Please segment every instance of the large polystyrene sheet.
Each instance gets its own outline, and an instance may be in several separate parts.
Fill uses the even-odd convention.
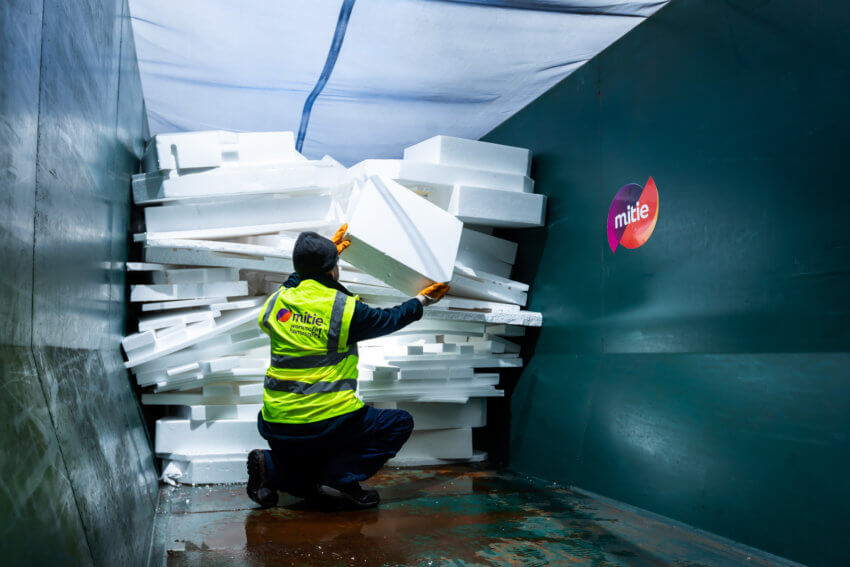
[[[130,0],[146,104],[152,133],[217,129],[238,131],[303,130],[303,154],[312,159],[329,154],[348,166],[365,158],[400,158],[404,147],[438,134],[478,139],[642,21],[666,2],[655,0],[357,0],[249,1],[237,2],[190,0]],[[324,86],[319,82],[336,34],[339,49]],[[311,108],[305,108],[305,102],[313,91],[319,92]],[[339,22],[342,5],[347,4],[348,21]]]

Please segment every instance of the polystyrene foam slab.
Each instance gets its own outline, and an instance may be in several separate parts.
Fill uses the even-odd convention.
[[[518,245],[514,242],[477,231],[469,228],[464,228],[462,232],[459,250],[479,255],[489,255],[502,262],[513,265],[516,260]]]
[[[442,459],[467,459],[473,457],[472,442],[472,428],[458,428],[456,429],[445,429],[414,431],[409,439],[398,453],[400,460],[413,456],[424,456]]]
[[[333,198],[329,195],[311,195],[297,196],[275,195],[249,195],[237,199],[229,198],[207,203],[191,203],[157,207],[149,207],[145,209],[146,230],[150,233],[157,233],[200,230],[207,229],[231,229],[235,232],[237,227],[258,226],[266,227],[256,234],[287,230],[300,230],[309,225],[323,224],[333,213]]]
[[[409,412],[414,419],[414,430],[421,431],[435,429],[461,428],[470,427],[482,427],[486,425],[486,400],[482,398],[474,398],[463,404],[402,402],[396,404],[398,408]]]
[[[190,332],[188,336],[182,340],[169,343],[161,346],[157,344],[155,350],[136,357],[133,350],[129,361],[124,364],[125,368],[131,368],[193,345],[205,340],[225,333],[252,320],[255,324],[260,312],[260,307],[250,309],[230,312],[221,316],[216,322],[214,328],[200,329],[196,332]]]
[[[529,176],[531,163],[531,151],[527,149],[447,136],[435,136],[424,141],[404,149],[404,161],[424,162]]]
[[[192,283],[174,284],[131,285],[130,302],[161,301],[167,301],[197,298],[215,298],[248,295],[248,285],[246,281],[235,281],[229,282]]]
[[[156,421],[155,436],[155,450],[157,454],[170,453],[246,453],[255,448],[268,448],[268,443],[258,434],[256,413],[251,419],[223,419],[199,424],[185,418],[162,418]]]
[[[470,275],[466,269],[464,274],[456,270],[450,283],[452,295],[488,301],[508,303],[523,306],[527,303],[527,292],[494,280],[481,278]]]
[[[172,484],[176,483],[193,485],[200,484],[227,484],[244,483],[248,481],[247,466],[247,453],[232,455],[184,455],[180,454],[170,455],[162,455],[162,480],[167,483]]]
[[[506,227],[519,228],[544,226],[546,195],[500,191],[484,188],[458,185],[454,187],[448,209],[449,212],[465,223],[497,227]]]
[[[350,168],[351,175],[364,180],[372,175],[381,175],[395,180],[409,188],[431,190],[436,190],[438,194],[429,199],[439,206],[445,207],[447,203],[438,195],[443,191],[448,191],[456,185],[464,185],[498,190],[529,193],[533,192],[534,183],[532,179],[525,175],[512,174],[471,168],[401,160],[365,160]]]
[[[202,131],[156,135],[148,142],[143,158],[143,167],[146,172],[164,170],[202,168],[225,166],[262,165],[281,164],[304,161],[303,157],[295,149],[294,136],[293,132],[274,132],[240,133],[224,131]]]
[[[143,394],[141,400],[143,405],[166,405],[185,406],[218,405],[262,404],[262,391],[257,395],[244,397],[235,395],[231,384],[227,384],[230,388],[229,395],[216,395],[212,396],[198,393],[167,393]],[[252,417],[256,417],[257,413],[255,410]]]
[[[223,296],[216,298],[197,298],[186,300],[169,301],[145,303],[142,306],[142,312],[157,311],[163,311],[195,307],[206,306],[227,301]]]
[[[348,237],[352,243],[345,251],[345,261],[391,286],[409,295],[413,295],[434,282],[446,282],[451,279],[463,225],[449,214],[390,180],[385,178],[371,177],[361,186],[348,215]]]
[[[137,272],[139,271],[144,272],[148,271],[151,272],[155,272],[178,268],[181,266],[154,263],[140,262],[127,262],[126,267],[128,272]]]
[[[423,313],[423,320],[432,320],[444,322],[473,322],[493,324],[508,324],[513,325],[538,327],[542,326],[542,314],[538,312],[526,311],[513,312],[505,311],[496,311],[487,313],[463,310],[430,310],[426,309]],[[437,323],[441,325],[444,323]]]
[[[140,205],[147,205],[172,201],[245,194],[284,193],[288,194],[305,193],[318,193],[338,190],[349,186],[350,181],[346,170],[333,163],[320,161],[278,166],[257,166],[200,170],[180,175],[175,171],[133,175],[132,187],[134,202]]]
[[[483,270],[501,277],[509,278],[512,272],[513,266],[486,255],[477,255],[461,250],[459,250],[455,265],[464,268],[469,268]]]
[[[139,331],[155,330],[170,327],[176,325],[211,320],[221,315],[221,311],[214,311],[207,308],[202,310],[196,310],[144,317],[140,318],[139,323]]]
[[[199,344],[171,353],[164,357],[150,360],[135,367],[134,372],[137,376],[146,373],[163,372],[171,368],[224,356],[239,355],[257,349],[268,353],[269,343],[268,336],[261,331],[257,325],[247,325],[208,339]]]
[[[198,405],[188,406],[190,419],[195,422],[200,421],[209,421],[227,419],[256,419],[257,414],[262,408],[262,402],[257,404],[235,404],[213,405]]]
[[[129,335],[122,339],[122,346],[126,352],[137,350],[154,345],[155,343],[155,335],[150,329],[140,329],[141,332]]]
[[[185,269],[166,269],[152,272],[152,279],[154,284],[184,284],[188,283],[193,284],[215,282],[235,281],[239,280],[239,271],[235,268],[189,268]]]
[[[291,261],[291,252],[270,247],[228,242],[174,239],[151,239],[146,242],[145,257],[148,261],[186,265],[231,267],[261,271],[279,272],[288,274],[295,270]]]

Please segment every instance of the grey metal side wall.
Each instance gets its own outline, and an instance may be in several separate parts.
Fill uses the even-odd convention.
[[[123,369],[119,343],[126,327],[124,265],[126,259],[129,216],[129,177],[136,169],[146,126],[139,74],[126,0],[8,0],[0,3],[0,445],[0,560],[3,564],[141,565],[146,562],[157,487],[155,466],[139,408],[128,375]]]
[[[675,0],[484,139],[532,148],[537,191],[550,196],[547,228],[515,233],[522,243],[517,278],[533,283],[530,307],[543,312],[545,323],[511,399],[511,463],[517,470],[589,489],[789,558],[816,565],[850,564],[846,537],[850,527],[850,260],[847,154],[850,143],[850,52],[847,41],[850,7],[846,1]],[[642,248],[611,251],[606,238],[606,219],[614,194],[626,183],[644,184],[651,175],[657,183],[661,207],[655,233]]]

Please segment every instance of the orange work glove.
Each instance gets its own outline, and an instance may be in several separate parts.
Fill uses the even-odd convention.
[[[339,254],[340,253],[351,244],[350,240],[343,240],[348,228],[348,224],[346,223],[339,228],[331,239],[336,246]]]
[[[443,283],[435,283],[420,291],[416,298],[422,302],[423,306],[428,306],[437,302],[450,291],[450,285]]]

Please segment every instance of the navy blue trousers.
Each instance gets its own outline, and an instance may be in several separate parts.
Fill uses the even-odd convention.
[[[280,424],[265,422],[260,412],[258,423],[260,434],[268,441],[271,451],[266,454],[267,469],[277,489],[298,496],[306,496],[313,492],[317,484],[339,487],[365,480],[374,475],[388,459],[394,457],[409,437],[413,429],[413,419],[408,412],[401,410],[385,410],[365,406],[352,413],[311,424]]]

